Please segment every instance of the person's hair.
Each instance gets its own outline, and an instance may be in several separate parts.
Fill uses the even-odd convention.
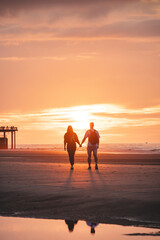
[[[73,226],[68,225],[69,232],[73,232],[74,228],[74,224]]]
[[[68,134],[72,134],[73,133],[73,129],[71,125],[70,124],[67,128],[67,132]]]
[[[95,234],[95,229],[93,228],[91,228],[91,233],[94,234]]]

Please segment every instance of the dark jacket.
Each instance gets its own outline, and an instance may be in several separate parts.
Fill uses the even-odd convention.
[[[72,133],[65,133],[64,138],[64,140],[67,144],[67,150],[76,150],[76,141],[78,144],[78,137],[76,133],[74,132]]]

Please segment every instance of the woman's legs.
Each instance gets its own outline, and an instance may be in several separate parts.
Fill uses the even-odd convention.
[[[68,149],[69,161],[70,159],[71,166],[75,165],[74,164],[74,161],[75,149]]]

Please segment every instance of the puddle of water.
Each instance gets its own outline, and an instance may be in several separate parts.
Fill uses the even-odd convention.
[[[36,219],[25,218],[11,217],[0,217],[0,239],[3,240],[28,240],[32,239],[37,240],[45,240],[43,239],[50,240],[70,240],[74,239],[79,240],[87,240],[92,239],[99,240],[107,240],[105,239],[114,240],[124,240],[133,239],[140,240],[144,239],[151,240],[160,238],[160,231],[157,229],[138,227],[122,226],[118,225],[104,224],[93,223],[82,221],[60,220]]]

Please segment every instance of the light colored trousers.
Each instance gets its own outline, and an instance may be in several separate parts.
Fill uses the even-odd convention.
[[[90,165],[91,161],[91,154],[93,151],[93,154],[96,165],[98,161],[97,152],[97,148],[98,150],[97,145],[91,145],[93,146],[88,146],[87,148],[88,158],[88,162]]]

